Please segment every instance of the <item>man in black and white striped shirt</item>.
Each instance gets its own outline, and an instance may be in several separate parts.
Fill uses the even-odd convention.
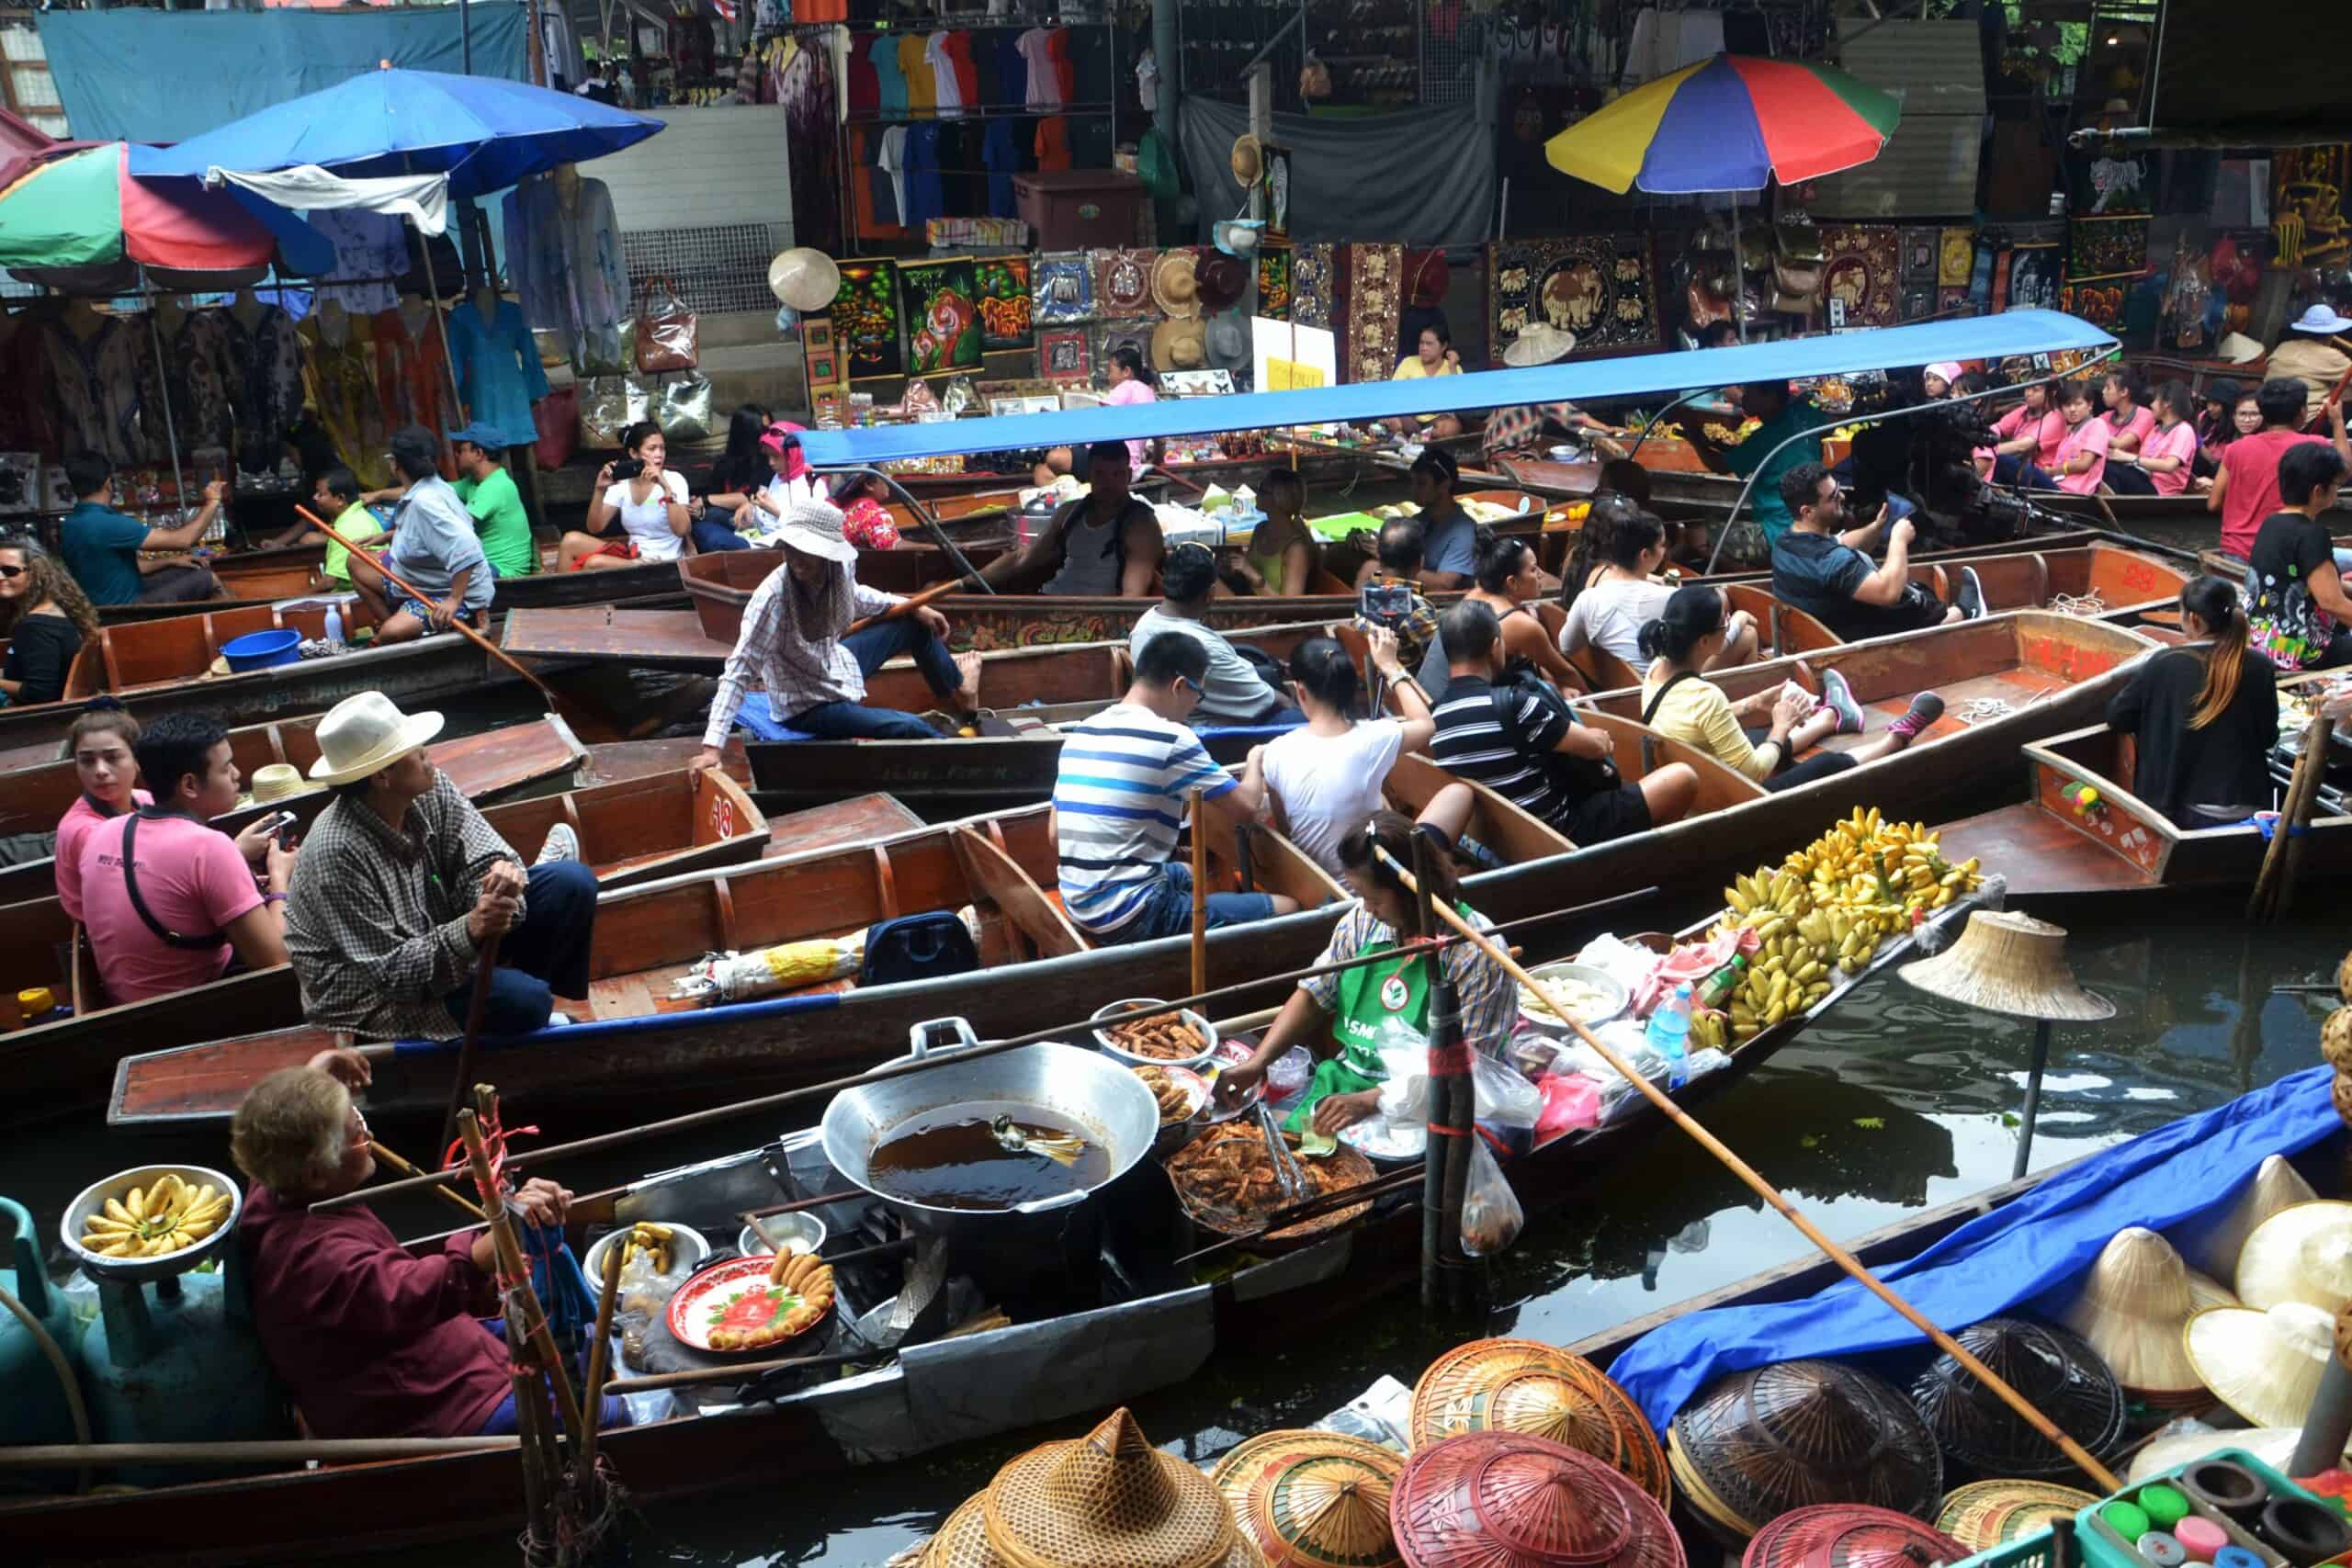
[[[1499,622],[1487,605],[1465,599],[1440,616],[1441,643],[1449,651],[1449,683],[1433,706],[1436,732],[1430,750],[1433,761],[1459,777],[1486,785],[1580,844],[1598,843],[1675,821],[1687,813],[1696,797],[1698,776],[1680,762],[1652,770],[1636,785],[1618,782],[1611,762],[1614,749],[1605,731],[1575,722],[1566,710],[1525,686],[1499,684],[1504,670]]]

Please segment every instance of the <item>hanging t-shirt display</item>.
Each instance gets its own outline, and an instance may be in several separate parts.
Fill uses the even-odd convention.
[[[532,404],[548,392],[548,382],[523,313],[513,302],[500,299],[492,320],[485,321],[474,299],[466,300],[448,312],[447,325],[452,365],[469,423],[489,426],[506,446],[532,445],[537,436]]]

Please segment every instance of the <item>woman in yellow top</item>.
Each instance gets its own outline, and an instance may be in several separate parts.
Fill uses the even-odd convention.
[[[1423,327],[1418,336],[1416,353],[1400,360],[1390,378],[1399,380],[1458,375],[1464,373],[1459,355],[1452,346],[1450,332],[1442,322],[1434,322]],[[1456,414],[1443,414],[1390,418],[1385,422],[1388,429],[1400,436],[1418,433],[1425,436],[1442,437],[1460,434],[1464,427]]]
[[[1303,519],[1306,488],[1294,469],[1275,468],[1261,479],[1258,495],[1266,517],[1253,529],[1248,547],[1228,558],[1232,565],[1256,595],[1305,594],[1318,558],[1315,540]]]
[[[1702,672],[1723,649],[1725,617],[1724,596],[1714,588],[1693,585],[1678,589],[1640,632],[1640,651],[1651,661],[1644,676],[1642,722],[1669,738],[1712,756],[1773,793],[1815,781],[1899,751],[1942,716],[1944,703],[1936,693],[1921,693],[1883,735],[1849,750],[1819,750],[1799,761],[1796,757],[1833,734],[1860,734],[1865,729],[1866,716],[1839,671],[1824,672],[1819,704],[1792,682],[1761,691],[1736,705]]]

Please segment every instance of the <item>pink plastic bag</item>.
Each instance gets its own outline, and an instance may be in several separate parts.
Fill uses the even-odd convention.
[[[1571,1131],[1598,1125],[1600,1100],[1597,1085],[1580,1075],[1546,1075],[1536,1081],[1544,1104],[1534,1129],[1534,1140],[1539,1145]]]

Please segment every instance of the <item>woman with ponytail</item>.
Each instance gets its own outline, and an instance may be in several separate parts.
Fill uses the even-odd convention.
[[[1426,752],[1435,728],[1427,694],[1401,666],[1397,638],[1389,628],[1374,626],[1367,630],[1371,664],[1394,692],[1404,718],[1363,717],[1362,682],[1346,648],[1330,637],[1313,637],[1302,642],[1290,660],[1291,689],[1307,722],[1267,745],[1261,761],[1275,827],[1335,877],[1340,874],[1340,841],[1383,805],[1383,784],[1400,752]]]
[[[1723,648],[1727,626],[1723,595],[1713,588],[1693,584],[1675,591],[1659,616],[1648,622],[1640,632],[1640,651],[1651,662],[1644,676],[1642,722],[1670,739],[1704,752],[1776,793],[1898,752],[1939,718],[1945,705],[1935,693],[1921,693],[1883,735],[1849,750],[1819,750],[1797,762],[1796,756],[1834,734],[1860,734],[1867,717],[1838,671],[1824,673],[1819,704],[1792,684],[1765,689],[1736,705],[1702,674]]]
[[[2271,805],[2274,790],[2267,757],[2277,738],[2278,705],[2275,666],[2250,647],[2247,617],[2235,589],[2223,579],[2208,575],[2188,582],[2179,600],[2183,629],[2191,646],[2164,649],[2148,658],[2108,706],[2105,721],[2112,730],[2138,737],[2132,793],[2178,826],[2191,829],[2231,825]]]

